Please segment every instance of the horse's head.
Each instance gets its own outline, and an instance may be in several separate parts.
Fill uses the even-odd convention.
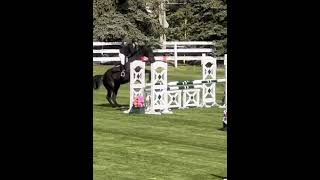
[[[121,48],[120,49],[120,58],[123,59],[126,57],[130,60],[128,61],[131,62],[135,60],[141,60],[147,62],[151,62],[151,63],[155,62],[155,60],[153,52],[151,48],[145,45],[139,45],[135,40],[131,40],[133,41],[130,41],[123,43]]]
[[[154,54],[153,53],[153,49],[152,51],[151,47],[144,45],[145,46],[140,46],[140,52],[141,50],[140,58],[141,60],[151,62],[151,63],[155,62]]]

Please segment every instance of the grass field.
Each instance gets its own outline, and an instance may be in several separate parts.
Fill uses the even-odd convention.
[[[124,114],[119,110],[111,108],[106,102],[106,91],[103,86],[98,90],[93,92],[94,103],[93,106],[93,139],[94,143],[93,152],[93,160],[94,180],[105,180],[132,179],[143,180],[147,179],[160,180],[190,180],[221,179],[227,175],[227,136],[225,131],[218,130],[222,127],[222,122],[223,110],[218,108],[193,108],[182,110],[173,110],[173,114],[169,115],[132,115]],[[175,80],[190,80],[201,79],[201,66],[180,66],[176,69],[170,67],[168,74],[168,82]],[[118,96],[118,102],[121,104],[129,104],[129,84],[121,86]],[[94,74],[102,74],[111,66],[94,66]],[[219,85],[217,88],[218,95],[216,100],[221,100],[223,93],[223,85]],[[223,70],[218,68],[218,77],[223,77]]]

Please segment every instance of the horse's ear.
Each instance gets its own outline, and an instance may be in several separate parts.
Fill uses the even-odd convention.
[[[147,45],[146,50],[148,54],[153,55],[153,51],[151,47],[149,45],[148,47]]]

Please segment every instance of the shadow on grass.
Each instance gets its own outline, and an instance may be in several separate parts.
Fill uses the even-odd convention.
[[[118,110],[126,110],[130,107],[127,105],[119,105],[122,107],[112,107],[112,105],[108,104],[94,104],[94,106],[101,107],[106,107]]]
[[[218,130],[223,131],[227,131],[227,129],[222,127],[223,128],[219,128]]]
[[[107,107],[112,107],[112,105],[108,104],[94,104],[94,106]]]
[[[223,179],[227,178],[225,177],[213,174],[210,174],[211,176]]]

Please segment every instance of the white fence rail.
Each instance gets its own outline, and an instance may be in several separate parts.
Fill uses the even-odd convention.
[[[93,46],[99,46],[114,45],[121,45],[121,42],[93,42]]]
[[[153,52],[158,53],[207,53],[205,52],[210,53],[212,52],[212,49],[208,48],[188,48],[184,49],[157,49],[153,50]]]
[[[111,53],[118,54],[119,53],[119,49],[95,49],[94,48],[93,53],[97,53],[106,54]]]
[[[212,42],[202,41],[176,41],[174,42],[166,42],[162,45],[167,49],[157,49],[153,50],[156,55],[155,58],[157,60],[162,60],[165,55],[168,61],[173,61],[176,68],[178,65],[178,61],[191,61],[195,60],[201,62],[208,53],[213,53],[213,46],[216,45]],[[109,62],[115,62],[120,61],[119,54],[119,49],[106,49],[102,46],[120,46],[122,42],[93,42],[93,47],[95,47],[93,50],[93,54],[99,54],[103,57],[93,57],[93,62],[98,62],[102,63]],[[212,46],[208,48],[198,48],[194,47],[189,49],[189,46]],[[219,56],[218,60],[223,60],[223,56],[221,59]],[[107,55],[108,57],[104,57],[103,55]],[[111,58],[110,56],[115,56]]]
[[[165,42],[164,45],[168,46],[170,45],[174,45],[172,46],[177,45],[213,45],[211,46],[216,45],[212,42],[208,41],[167,41],[169,42]]]
[[[177,45],[210,45],[214,46],[215,44],[213,42],[207,41],[168,41],[163,43],[165,44],[163,45],[169,46],[171,45],[172,46],[176,44]],[[93,42],[93,46],[112,45],[121,45],[121,42]]]
[[[94,57],[93,60],[93,62],[98,62],[102,63],[111,62],[120,62],[120,57]]]

